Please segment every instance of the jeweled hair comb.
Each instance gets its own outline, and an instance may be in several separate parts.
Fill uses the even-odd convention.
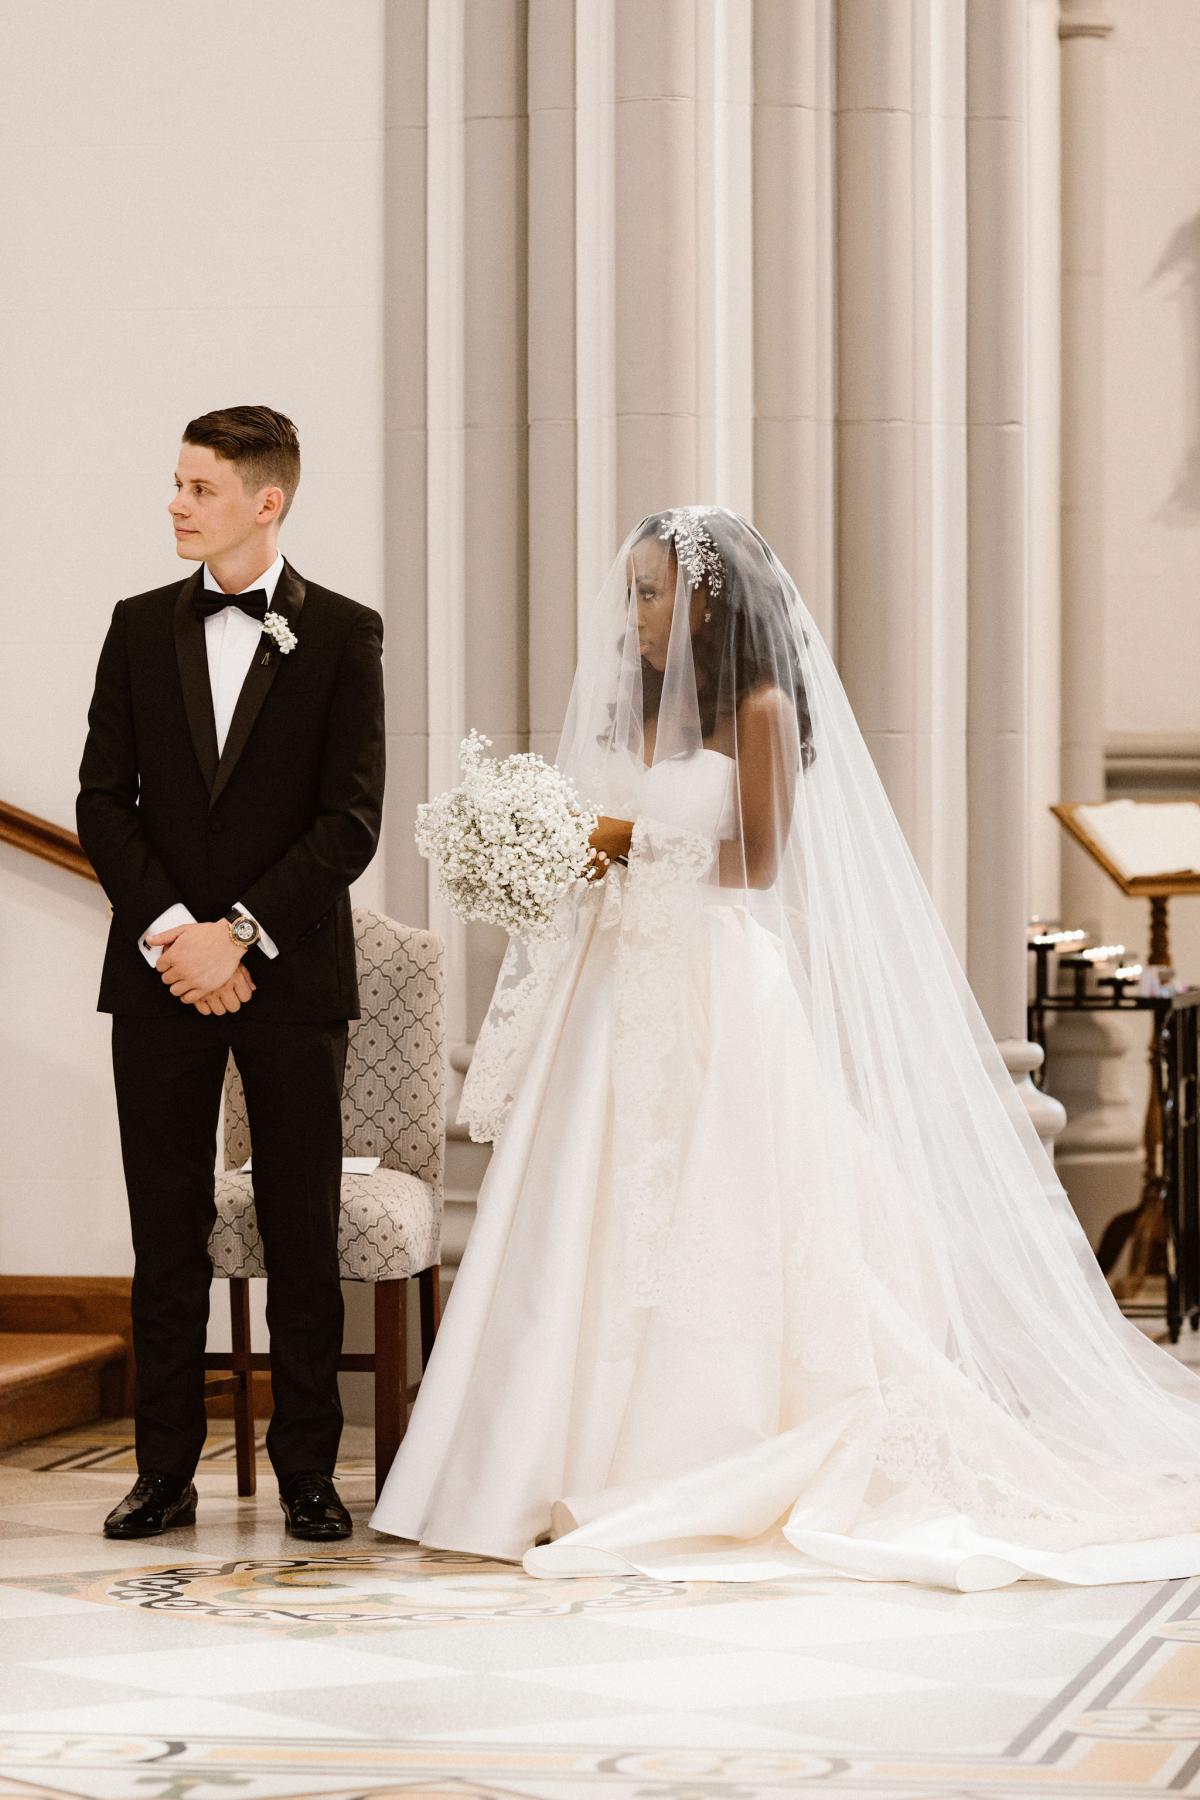
[[[707,579],[710,594],[715,595],[722,590],[724,579],[724,564],[713,538],[702,521],[710,515],[710,509],[694,506],[674,509],[664,515],[658,529],[658,537],[665,542],[673,541],[677,557],[691,587],[696,589]]]

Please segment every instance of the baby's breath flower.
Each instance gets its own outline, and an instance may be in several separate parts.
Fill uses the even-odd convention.
[[[563,898],[575,883],[586,880],[591,857],[589,840],[598,816],[582,807],[571,781],[558,769],[530,751],[499,759],[485,755],[492,741],[473,729],[460,745],[461,785],[417,807],[416,844],[435,867],[440,892],[457,916],[465,920],[497,924],[513,934],[543,938],[554,930]]]
[[[263,632],[274,640],[281,654],[288,654],[297,646],[298,640],[288,624],[286,617],[278,612],[269,610],[265,613],[262,623]]]

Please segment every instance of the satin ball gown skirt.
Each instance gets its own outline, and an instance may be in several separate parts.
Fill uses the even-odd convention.
[[[885,1271],[906,1246],[870,1242],[871,1194],[900,1179],[859,1117],[825,1078],[780,941],[716,889],[698,891],[670,945],[671,1025],[656,1068],[629,1067],[620,1016],[622,932],[604,926],[601,906],[581,907],[506,1125],[481,1186],[476,1219],[403,1444],[370,1523],[376,1530],[436,1547],[516,1561],[538,1577],[638,1571],[658,1578],[749,1580],[804,1574],[924,1582],[968,1591],[1037,1576],[1079,1583],[1160,1579],[1200,1571],[1197,1532],[1079,1543],[1080,1527],[1046,1531],[1023,1495],[1006,1509],[972,1507],[972,1445],[993,1449],[1007,1431],[1014,1462],[1036,1471],[1052,1503],[1071,1484],[1052,1454],[974,1387],[927,1325],[893,1299]],[[905,1396],[935,1392],[955,1444],[932,1444],[920,1419],[906,1423]],[[645,1217],[645,1170],[673,1171],[670,1219]],[[947,1455],[964,1466],[956,1485],[939,1479]]]

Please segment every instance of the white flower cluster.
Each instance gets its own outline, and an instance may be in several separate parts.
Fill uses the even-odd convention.
[[[485,754],[492,741],[473,729],[460,746],[461,785],[417,807],[416,843],[420,853],[434,864],[441,893],[457,916],[465,920],[498,924],[511,933],[538,939],[552,934],[561,901],[576,882],[583,881],[591,856],[589,840],[598,816],[582,807],[572,784],[560,770],[533,753],[517,753],[500,760]]]
[[[272,638],[282,654],[287,654],[297,646],[298,639],[289,627],[286,617],[281,613],[268,610],[262,621],[262,631]]]

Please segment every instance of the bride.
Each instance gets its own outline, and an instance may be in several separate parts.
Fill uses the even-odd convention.
[[[984,1589],[1029,1576],[1092,1584],[1200,1574],[1200,1381],[1121,1316],[983,1020],[900,831],[825,646],[785,569],[751,524],[726,509],[688,507],[646,518],[627,539],[588,621],[557,761],[603,817],[593,839],[595,880],[566,903],[558,937],[509,947],[465,1084],[461,1114],[476,1139],[496,1142],[468,1245],[404,1443],[370,1522],[376,1529],[438,1547],[517,1560],[534,1576],[633,1570],[661,1578],[754,1579],[809,1572]]]

